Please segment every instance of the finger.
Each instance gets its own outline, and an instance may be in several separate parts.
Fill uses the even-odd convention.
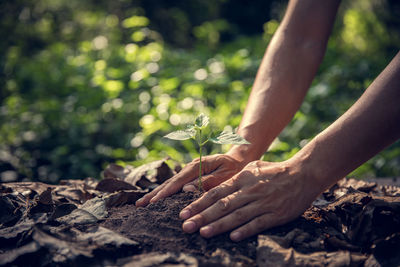
[[[233,231],[230,235],[231,240],[237,242],[261,232],[267,229],[281,224],[285,222],[280,220],[282,219],[274,213],[267,213],[260,216],[256,217],[248,223],[244,225]]]
[[[200,213],[195,215],[188,220],[183,223],[183,230],[186,232],[192,232],[196,231],[203,226],[207,225],[234,211],[239,209],[247,204],[251,201],[253,197],[249,194],[243,194],[240,190],[234,193],[218,200],[217,202]],[[211,237],[213,230],[208,228],[205,228],[206,232],[210,234]],[[241,211],[240,214],[235,215],[241,215]],[[230,230],[230,228],[226,230]],[[229,224],[232,225],[232,223]]]
[[[187,180],[195,174],[193,170],[197,166],[191,162],[184,167],[180,172],[173,177],[166,181],[162,184],[149,193],[144,196],[135,203],[137,207],[142,207],[173,194],[180,190],[182,185],[188,182]]]
[[[202,175],[210,174],[212,172],[219,168],[223,163],[224,158],[220,155],[222,154],[215,154],[217,155],[212,155],[203,157],[202,160]],[[197,164],[197,170],[200,161],[199,158],[196,158],[196,159],[192,161],[195,164]]]
[[[159,200],[169,196],[177,192],[181,189],[183,185],[193,180],[197,177],[198,173],[199,163],[199,159],[195,159],[190,163],[185,166],[178,174],[168,180],[163,184],[158,187],[151,192],[147,194],[136,202],[136,206],[145,206],[150,203],[153,203]],[[212,155],[204,158],[204,163],[203,173],[206,171],[215,169],[219,166],[218,155]]]
[[[218,170],[206,176],[202,179],[203,187],[203,189],[207,191],[219,185],[232,177],[235,173],[222,169],[218,169]]]
[[[157,193],[154,197],[150,199],[150,203],[153,203],[159,200],[169,196],[177,192],[182,189],[183,185],[191,181],[195,178],[197,174],[195,169],[193,166],[189,166],[185,171],[182,170],[172,181],[167,184],[160,190]]]
[[[158,192],[164,188],[167,183],[169,183],[169,180],[168,180],[161,185],[156,188],[152,191],[146,194],[141,198],[135,202],[135,205],[138,207],[143,207],[147,205],[150,201]]]
[[[233,229],[249,221],[253,218],[262,214],[266,212],[260,209],[260,205],[256,202],[251,203],[243,206],[236,209],[230,213],[225,216],[206,225],[200,228],[200,234],[204,237],[208,238],[228,231]]]
[[[187,192],[194,192],[198,191],[198,189],[194,184],[190,183],[185,185],[184,185],[182,189],[182,191]]]
[[[219,179],[219,177],[217,173],[213,174],[211,174],[203,176],[202,179],[202,185],[204,190],[207,191],[215,186],[220,184],[220,182],[214,182],[214,180],[223,181],[225,180],[223,179]],[[194,180],[188,183],[183,186],[183,191],[187,192],[191,192],[198,191],[199,189],[198,178],[195,178]]]
[[[237,191],[235,186],[232,185],[227,183],[224,183],[214,188],[203,194],[203,196],[193,202],[182,210],[180,214],[180,218],[183,219],[187,219],[199,213],[212,205],[220,199],[229,195],[235,191]]]

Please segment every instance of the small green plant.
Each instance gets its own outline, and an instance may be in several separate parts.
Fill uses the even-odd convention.
[[[209,117],[201,113],[195,120],[195,124],[187,126],[186,130],[180,130],[172,132],[163,137],[174,140],[182,140],[193,139],[197,143],[199,151],[199,168],[198,187],[201,192],[203,190],[201,178],[202,178],[202,149],[205,144],[209,141],[218,144],[232,144],[236,145],[245,144],[251,144],[245,139],[237,134],[232,132],[224,131],[214,136],[213,136],[211,131],[209,134],[205,134],[205,131],[209,124]]]

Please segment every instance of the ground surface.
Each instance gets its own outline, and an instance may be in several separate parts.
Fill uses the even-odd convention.
[[[344,179],[322,195],[300,218],[286,225],[268,230],[256,236],[237,243],[231,242],[227,233],[207,240],[196,234],[183,234],[178,214],[182,208],[199,196],[192,193],[180,193],[143,208],[137,208],[132,204],[146,192],[175,173],[162,160],[139,168],[111,166],[104,171],[105,179],[99,182],[92,179],[77,181],[69,180],[55,186],[38,183],[22,183],[0,184],[0,265],[39,266],[93,266],[97,265],[136,266],[400,266],[400,188],[395,186],[400,180],[384,179],[385,186],[378,185],[375,181],[366,182],[349,179]]]

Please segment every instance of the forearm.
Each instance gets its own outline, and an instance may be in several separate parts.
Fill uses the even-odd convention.
[[[335,0],[325,1],[304,0],[290,2],[284,18],[276,33],[270,42],[258,71],[246,109],[239,128],[238,133],[247,139],[252,144],[233,147],[228,153],[235,156],[245,158],[247,162],[259,159],[276,137],[289,122],[301,104],[323,57],[338,5],[339,1]]]
[[[324,190],[332,184],[352,171],[387,146],[391,144],[400,137],[400,52],[392,61],[351,108],[329,127],[322,132],[317,136],[296,155],[293,160],[301,162],[305,170],[309,170],[310,176],[314,185],[319,185],[319,191]]]

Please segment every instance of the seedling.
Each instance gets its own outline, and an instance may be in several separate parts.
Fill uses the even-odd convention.
[[[197,143],[199,151],[199,170],[198,185],[199,191],[203,191],[202,180],[202,149],[205,144],[209,141],[218,144],[232,144],[236,145],[245,144],[251,144],[245,139],[237,134],[232,132],[224,131],[212,137],[212,133],[205,136],[204,133],[209,124],[209,117],[201,113],[195,120],[195,124],[187,126],[186,130],[180,130],[172,132],[163,137],[174,140],[182,140],[193,139]]]

